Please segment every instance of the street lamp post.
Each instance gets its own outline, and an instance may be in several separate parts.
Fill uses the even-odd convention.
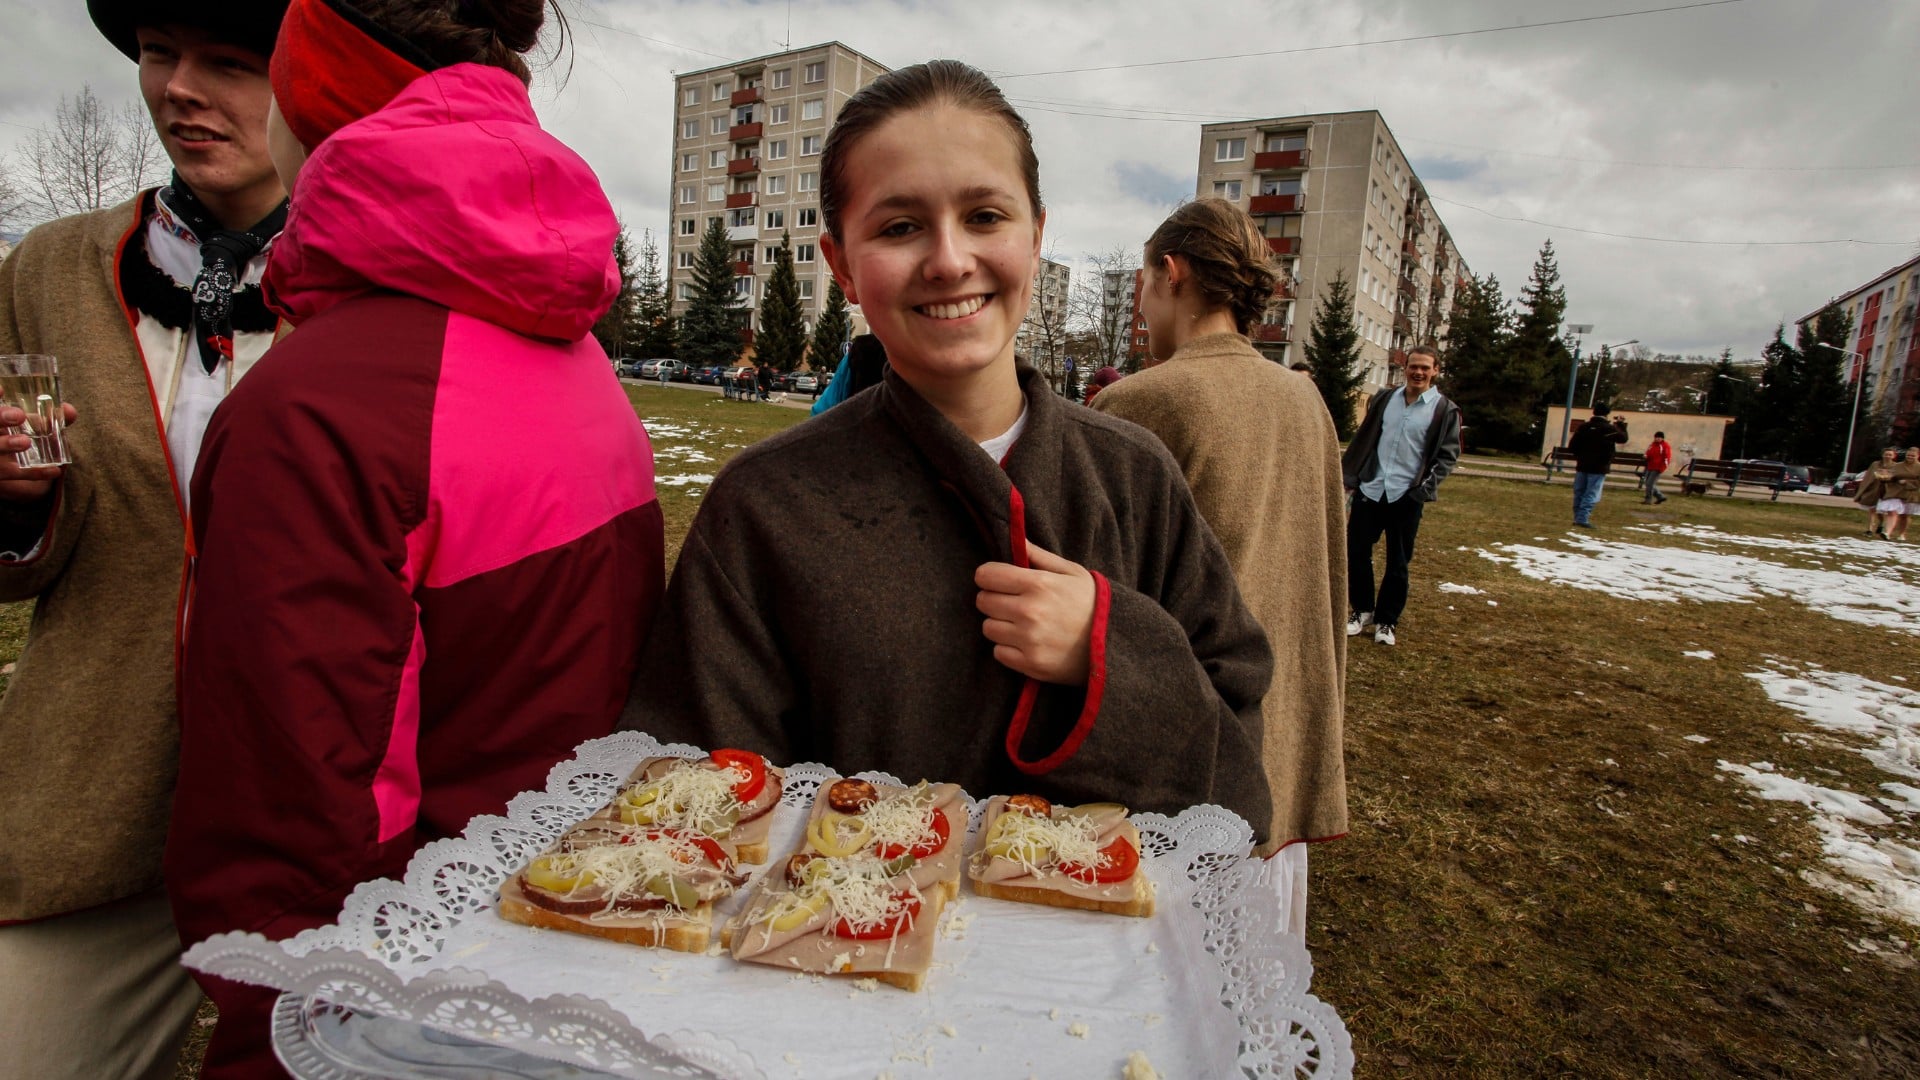
[[[1598,385],[1607,359],[1612,348],[1624,348],[1630,345],[1639,344],[1638,339],[1632,339],[1626,342],[1615,345],[1603,345],[1598,355],[1595,380],[1590,390],[1589,409],[1593,407]]]
[[[1855,384],[1855,395],[1850,413],[1848,433],[1842,449],[1842,458],[1840,470],[1834,477],[1834,483],[1838,484],[1840,479],[1849,469],[1852,442],[1859,412],[1865,372],[1865,356],[1860,356],[1860,370],[1853,380]],[[1815,346],[1828,348],[1850,358],[1857,354],[1825,342],[1815,342]]]
[[[1592,324],[1569,324],[1567,330],[1576,339],[1570,364],[1566,403],[1563,415],[1563,425],[1558,442],[1559,447],[1564,448],[1567,444],[1572,409],[1574,405],[1580,352],[1580,339],[1583,335],[1592,333],[1593,328]]]

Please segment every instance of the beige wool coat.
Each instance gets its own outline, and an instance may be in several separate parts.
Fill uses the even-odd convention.
[[[1348,830],[1343,752],[1346,580],[1344,492],[1339,449],[1331,418],[1311,380],[1265,358],[1240,334],[1217,334],[1194,339],[1164,363],[1109,385],[1094,400],[1092,408],[1139,424],[1158,436],[1182,467],[1198,507],[1225,549],[1249,608],[1266,631],[1274,654],[1274,678],[1263,703],[1265,769],[1275,811],[1269,832],[1273,845],[1338,838]]]

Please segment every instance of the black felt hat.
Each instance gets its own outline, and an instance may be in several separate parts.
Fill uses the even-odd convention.
[[[289,0],[88,0],[88,12],[97,28],[114,47],[137,62],[140,54],[135,30],[140,26],[181,25],[204,29],[225,40],[267,56],[271,54]]]

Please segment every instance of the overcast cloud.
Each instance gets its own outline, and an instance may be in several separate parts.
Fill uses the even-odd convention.
[[[1920,5],[1907,0],[1754,0],[1591,23],[1260,58],[1015,78],[1024,73],[1454,32],[1664,6],[1661,0],[1458,0],[1330,4],[1297,0],[1216,0],[1212,3],[906,2],[785,2],[568,2],[576,40],[565,86],[549,71],[535,88],[543,120],[592,162],[630,226],[662,230],[668,221],[672,73],[777,51],[789,35],[798,46],[836,39],[892,67],[952,55],[996,74],[1034,127],[1049,211],[1049,245],[1065,256],[1142,242],[1175,200],[1192,194],[1202,120],[1378,108],[1412,159],[1472,270],[1497,274],[1510,297],[1523,284],[1540,241],[1553,237],[1570,299],[1568,320],[1596,325],[1588,346],[1634,338],[1661,352],[1755,355],[1774,329],[1920,251]],[[134,96],[134,69],[93,32],[81,2],[0,2],[9,45],[0,73],[0,149],[16,143],[86,81],[106,99]],[[1602,237],[1501,218],[1521,218],[1614,234],[1742,242],[1739,246],[1695,246]],[[1748,246],[1748,242],[1846,238],[1890,245]],[[1157,120],[1071,115],[1120,109]]]

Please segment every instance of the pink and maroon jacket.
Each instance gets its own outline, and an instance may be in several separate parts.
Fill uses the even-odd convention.
[[[468,63],[421,77],[385,108],[326,139],[305,165],[268,273],[273,302],[299,329],[269,353],[214,416],[192,486],[197,555],[181,673],[182,749],[165,870],[184,942],[239,928],[278,937],[330,920],[357,881],[399,873],[420,843],[459,832],[474,814],[498,813],[582,741],[612,730],[663,583],[662,528],[647,437],[590,328],[619,288],[611,251],[618,223],[590,167],[539,127],[523,86],[507,72]]]

